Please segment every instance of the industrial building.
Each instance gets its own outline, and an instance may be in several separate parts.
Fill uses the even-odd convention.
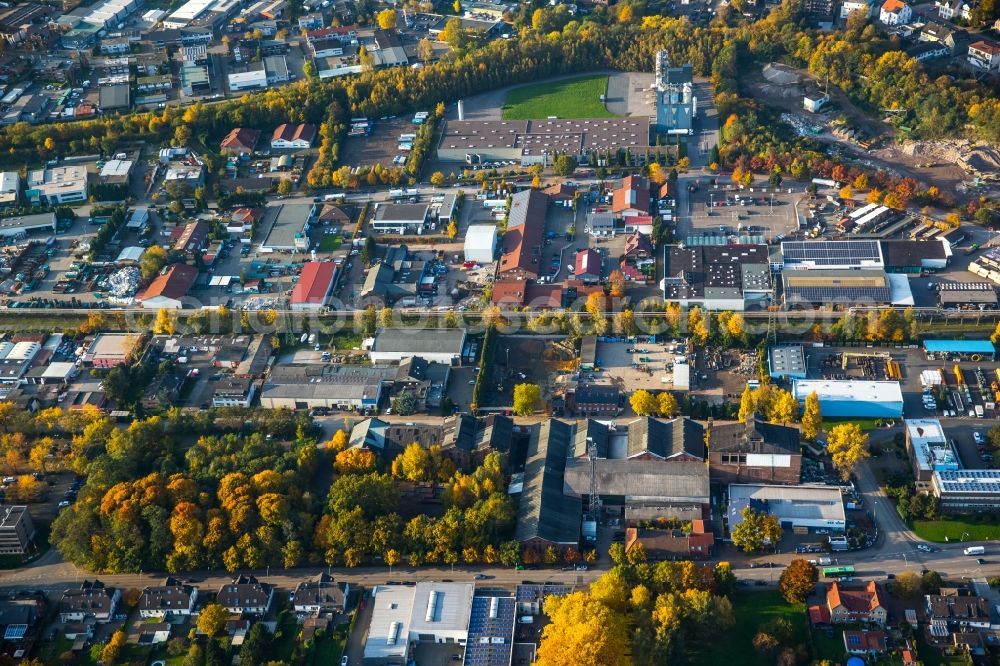
[[[714,424],[709,431],[709,462],[711,482],[723,484],[757,482],[788,484],[798,484],[800,480],[802,460],[800,438],[800,433],[797,428],[768,423],[755,414],[749,414],[745,422]]]
[[[502,239],[500,263],[498,272],[500,280],[525,280],[538,278],[541,272],[540,259],[545,230],[545,222],[549,200],[547,195],[535,189],[526,189],[515,194],[511,199],[507,230]]]
[[[939,359],[944,360],[995,360],[996,350],[994,345],[989,339],[981,339],[977,340],[924,340],[924,352],[929,360]]]
[[[409,663],[411,647],[427,642],[463,646],[468,642],[475,588],[473,583],[443,582],[424,582],[414,585],[376,585],[372,591],[372,615],[363,654],[364,664],[401,665]]]
[[[842,494],[839,487],[823,485],[788,485],[730,484],[729,489],[728,528],[730,533],[742,520],[742,510],[747,507],[775,516],[784,528],[806,528],[827,529],[840,532],[846,529],[846,516]]]
[[[294,285],[290,299],[290,309],[301,311],[319,311],[326,307],[335,282],[337,268],[333,262],[314,262],[304,263],[298,282]]]
[[[556,419],[548,419],[532,429],[527,451],[527,457],[520,486],[515,537],[518,542],[536,547],[561,546],[579,547],[581,534],[581,523],[583,504],[579,496],[571,496],[563,493],[563,480],[568,457],[575,435],[575,425]]]
[[[627,149],[634,155],[657,149],[650,145],[650,126],[648,117],[628,117],[630,118],[518,120],[452,120],[444,123],[437,151],[439,161],[474,163],[501,161],[513,161],[523,166],[550,164],[557,154],[566,154],[582,160],[592,153]]]
[[[195,281],[199,272],[196,267],[185,264],[170,264],[162,274],[156,277],[144,291],[136,296],[136,300],[144,309],[182,309],[184,300]]]
[[[26,196],[31,203],[54,205],[86,201],[88,194],[88,170],[84,165],[69,166],[48,168],[32,171],[28,173]]]
[[[784,269],[830,270],[883,269],[889,273],[918,273],[922,271],[943,270],[950,262],[952,251],[950,244],[945,239],[938,238],[927,241],[913,240],[886,240],[864,239],[789,241],[781,243],[782,264]],[[852,212],[846,219],[850,220],[858,214],[863,219],[873,203]]]
[[[938,305],[944,309],[975,310],[997,310],[999,303],[995,285],[988,283],[941,282],[936,285],[938,296]]]
[[[0,239],[16,239],[21,238],[34,231],[42,231],[56,233],[57,227],[56,217],[54,212],[4,218],[0,219]]]
[[[378,205],[371,223],[372,229],[384,233],[395,233],[401,235],[412,233],[421,234],[429,219],[429,213],[430,207],[426,204],[404,204],[382,203]]]
[[[662,419],[643,417],[625,424],[616,425],[592,419],[574,424],[573,437],[565,466],[563,492],[568,496],[590,498],[592,471],[596,468],[598,492],[607,506],[620,506],[627,521],[633,521],[672,518],[684,521],[702,518],[709,501],[709,470],[706,464],[705,429],[701,424],[686,418]],[[592,465],[591,453],[596,457],[596,464]]]
[[[787,308],[810,306],[877,306],[886,305],[911,306],[915,303],[906,275],[887,274],[884,269],[815,269],[810,271],[788,270],[782,272],[783,300]]]
[[[309,245],[309,226],[316,213],[316,208],[314,204],[283,204],[275,207],[268,207],[267,215],[270,219],[270,224],[260,248],[261,253],[306,251]],[[266,218],[263,224],[268,224]]]
[[[939,500],[940,507],[943,511],[956,513],[993,512],[1000,508],[1000,469],[980,469],[972,470],[934,471],[932,478],[932,492]]]
[[[742,311],[753,305],[763,306],[768,304],[773,293],[768,247],[764,245],[729,245],[695,246],[669,245],[664,247],[664,277],[661,283],[665,300],[676,302],[687,307],[696,305],[708,310],[723,310]]]
[[[262,407],[276,409],[284,408],[293,409],[330,408],[345,410],[363,410],[376,408],[382,396],[384,383],[391,381],[396,374],[395,368],[385,367],[326,365],[316,366],[275,366],[261,389],[260,402]]]
[[[464,253],[465,261],[486,264],[492,263],[495,259],[497,240],[497,227],[493,225],[470,225],[467,230],[464,245]]]
[[[20,194],[20,176],[18,172],[12,171],[0,172],[0,205],[7,206],[13,206],[17,204]]]
[[[102,333],[97,335],[82,357],[85,364],[89,364],[96,368],[111,368],[126,363],[130,357],[133,348],[135,344],[135,336],[123,333]]]
[[[694,94],[693,81],[693,67],[690,63],[679,67],[671,66],[668,51],[660,50],[656,56],[654,79],[651,89],[656,96],[656,131],[674,134],[688,134],[692,132],[697,111],[697,99]]]
[[[838,380],[798,380],[792,380],[792,394],[803,406],[806,398],[815,391],[819,399],[822,415],[828,417],[900,418],[903,412],[903,398],[899,382],[890,381]]]
[[[935,419],[905,419],[904,424],[906,449],[913,468],[916,491],[923,492],[930,490],[933,473],[937,471],[954,471],[961,468],[960,460],[950,441],[946,436],[939,420]]]
[[[770,378],[778,379],[782,378],[797,379],[805,379],[807,375],[807,362],[803,345],[779,345],[770,347],[768,353],[768,365]]]
[[[391,363],[417,356],[429,361],[452,365],[458,363],[461,359],[466,340],[466,329],[416,329],[384,328],[378,330],[370,342],[369,355],[372,363]]]

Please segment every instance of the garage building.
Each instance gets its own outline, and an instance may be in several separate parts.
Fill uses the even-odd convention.
[[[996,351],[993,343],[987,339],[978,340],[924,340],[924,349],[928,359],[948,359],[959,358],[971,360],[995,360]]]

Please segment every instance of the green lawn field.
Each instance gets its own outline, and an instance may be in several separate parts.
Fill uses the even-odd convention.
[[[732,598],[736,622],[735,627],[728,632],[725,639],[689,650],[689,660],[691,664],[707,665],[724,664],[728,666],[774,666],[774,657],[765,657],[754,649],[752,643],[754,636],[762,626],[778,618],[784,618],[790,621],[795,629],[795,643],[807,643],[807,634],[805,608],[803,604],[789,605],[774,588],[766,590],[740,590]]]
[[[956,516],[951,518],[931,521],[921,520],[914,520],[912,526],[914,532],[924,540],[938,542],[953,541],[961,541],[965,533],[964,541],[977,541],[996,540],[1000,539],[1000,522],[991,522],[971,517],[962,517]]]
[[[513,89],[508,93],[503,110],[503,118],[510,120],[545,119],[550,116],[572,119],[577,118],[609,118],[615,116],[607,111],[600,98],[606,92],[608,79],[607,75],[599,75],[570,79],[552,83],[544,83]]]

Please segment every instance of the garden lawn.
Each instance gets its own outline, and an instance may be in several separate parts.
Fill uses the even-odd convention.
[[[795,643],[807,643],[805,606],[801,604],[790,606],[776,590],[757,591],[750,589],[740,589],[732,598],[736,623],[734,628],[728,632],[725,639],[704,646],[705,652],[690,650],[690,663],[695,664],[725,664],[725,666],[773,666],[775,657],[764,657],[753,648],[752,639],[761,627],[778,618],[784,618],[791,622],[796,632]]]
[[[922,631],[916,632],[916,643],[920,662],[925,666],[963,666],[967,663],[961,656],[957,655],[948,656],[943,654],[940,649],[929,645],[924,639]]]
[[[342,237],[337,234],[324,234],[319,244],[319,252],[334,252],[342,245]]]
[[[961,541],[965,533],[964,541],[977,541],[1000,540],[1000,522],[991,522],[973,517],[955,517],[930,521],[926,520],[912,520],[912,528],[917,535],[926,541],[939,542],[952,541]]]
[[[605,74],[571,79],[550,83],[545,83],[516,88],[508,92],[503,109],[503,119],[509,120],[547,119],[551,115],[562,119],[589,118],[610,118],[616,116],[608,112],[600,97],[606,93],[608,78]]]

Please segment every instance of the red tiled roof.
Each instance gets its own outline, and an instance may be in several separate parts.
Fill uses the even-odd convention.
[[[525,303],[533,308],[543,309],[550,308],[560,308],[562,305],[562,286],[557,284],[542,284],[530,283],[525,290]]]
[[[174,249],[179,252],[193,251],[199,249],[204,243],[208,236],[209,228],[207,224],[200,220],[185,225],[175,241]]]
[[[172,264],[165,273],[157,277],[141,295],[138,300],[143,301],[159,296],[176,299],[180,298],[187,294],[197,277],[199,269],[186,264]]]
[[[288,124],[282,124],[275,129],[272,135],[272,141],[284,140],[289,142],[299,140],[303,140],[311,144],[316,135],[317,129],[315,125],[307,124],[292,125]]]
[[[579,251],[576,256],[575,265],[575,275],[579,277],[583,274],[600,276],[602,263],[600,254],[596,250],[590,249]]]
[[[877,584],[870,580],[864,589],[850,589],[842,588],[838,582],[832,583],[827,593],[828,605],[830,609],[842,606],[852,613],[869,613],[881,605],[878,593]]]
[[[258,142],[260,135],[260,131],[252,128],[234,128],[222,141],[219,146],[223,149],[240,150],[246,152],[252,152]]]
[[[981,52],[989,54],[991,57],[1000,54],[1000,45],[986,40],[980,40],[970,45],[969,49],[975,49]]]
[[[613,192],[612,212],[617,213],[629,210],[638,210],[648,214],[650,209],[650,192],[648,182],[643,178],[635,176],[628,176],[623,179],[621,186]]]
[[[293,288],[290,301],[293,304],[322,304],[329,290],[335,274],[335,264],[331,262],[309,262],[304,265],[298,281]]]
[[[491,300],[495,304],[512,307],[513,306],[521,306],[525,303],[526,286],[526,282],[522,280],[502,280],[494,282],[491,294]]]
[[[845,647],[848,651],[883,652],[887,651],[887,638],[885,632],[881,631],[872,631],[846,630],[843,635]]]
[[[895,13],[900,11],[906,6],[905,3],[900,0],[886,0],[882,6],[882,10],[892,13]]]
[[[808,608],[809,619],[812,624],[829,624],[831,620],[830,612],[826,606],[818,605],[813,605]]]

